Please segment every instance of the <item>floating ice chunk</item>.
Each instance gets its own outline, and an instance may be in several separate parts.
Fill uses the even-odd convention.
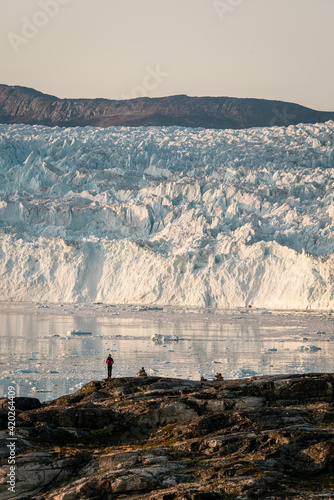
[[[308,346],[308,349],[313,352],[320,351],[321,349],[322,348],[313,345],[309,345],[311,346]]]
[[[295,350],[304,352],[302,351],[316,352],[322,349],[318,347],[313,345],[309,345],[307,346],[300,346]]]
[[[72,335],[92,335],[92,332],[86,332],[82,331],[79,329],[76,329],[66,332],[67,334]]]
[[[177,342],[179,341],[179,337],[175,335],[170,335],[154,334],[151,338],[152,341],[156,343],[169,342],[173,342],[173,341]]]
[[[151,336],[151,340],[156,343],[162,343],[163,337],[164,336],[159,334],[155,334]]]
[[[240,369],[240,368],[238,369],[233,371],[232,373],[232,377],[235,378],[242,378],[251,377],[257,375],[257,372],[249,369]]]
[[[168,341],[173,341],[177,342],[179,341],[179,337],[175,335],[167,335],[166,337],[165,335],[165,340]]]
[[[52,391],[41,389],[40,389],[36,387],[32,387],[30,390],[30,392],[37,393],[47,393],[52,392]]]
[[[159,372],[157,371],[159,370],[152,368],[150,368],[146,370],[147,373],[151,375],[153,375]]]

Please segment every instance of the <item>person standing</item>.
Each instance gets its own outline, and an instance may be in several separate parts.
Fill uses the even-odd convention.
[[[112,367],[114,363],[114,361],[112,357],[111,358],[111,354],[109,354],[107,359],[106,361],[108,372],[108,378],[111,378],[112,374]]]

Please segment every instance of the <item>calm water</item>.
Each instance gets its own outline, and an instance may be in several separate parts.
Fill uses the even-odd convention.
[[[110,351],[115,361],[113,376],[134,376],[143,365],[149,375],[188,378],[198,381],[201,375],[211,379],[218,371],[226,378],[238,378],[260,374],[319,372],[332,372],[334,348],[333,331],[334,323],[332,317],[325,313],[314,314],[308,313],[285,314],[254,311],[228,312],[220,315],[176,314],[170,313],[129,311],[100,316],[98,311],[87,316],[82,311],[60,314],[37,310],[33,312],[1,310],[0,315],[0,368],[1,372],[0,397],[7,395],[7,387],[15,382],[18,396],[33,396],[45,401],[76,390],[91,379],[98,380],[106,376],[105,359]],[[154,334],[178,336],[179,340],[156,343],[150,339]],[[92,332],[90,336],[72,336],[66,333],[73,329]],[[302,346],[314,345],[322,349],[316,352],[297,350]],[[321,329],[325,333],[317,333]]]

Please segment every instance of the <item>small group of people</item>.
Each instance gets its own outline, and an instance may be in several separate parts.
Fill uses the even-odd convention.
[[[112,367],[114,363],[114,361],[110,354],[109,354],[106,360],[108,375],[108,379],[112,377]],[[147,375],[144,367],[142,367],[137,374],[136,377],[147,377]]]

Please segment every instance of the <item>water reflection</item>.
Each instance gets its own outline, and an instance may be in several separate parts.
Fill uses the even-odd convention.
[[[0,368],[1,372],[0,397],[7,395],[7,386],[16,383],[18,396],[35,396],[43,400],[50,399],[75,390],[88,381],[106,377],[105,360],[109,351],[115,359],[114,376],[132,376],[144,365],[149,375],[189,378],[199,380],[200,376],[211,378],[219,371],[226,378],[233,378],[256,374],[268,374],[310,372],[332,372],[334,342],[327,336],[314,336],[308,343],[315,343],[322,349],[314,353],[307,351],[301,352],[296,349],[303,344],[302,337],[307,328],[307,318],[301,325],[293,316],[282,325],[279,316],[275,318],[248,321],[228,315],[224,318],[205,318],[201,320],[188,317],[174,319],[171,315],[164,318],[142,318],[139,313],[131,318],[118,316],[100,317],[84,317],[73,315],[55,315],[2,312],[0,316]],[[178,342],[155,343],[150,339],[153,334],[174,335],[180,338]],[[92,332],[92,336],[72,336],[66,333],[74,328]],[[278,351],[267,351],[274,348]]]

